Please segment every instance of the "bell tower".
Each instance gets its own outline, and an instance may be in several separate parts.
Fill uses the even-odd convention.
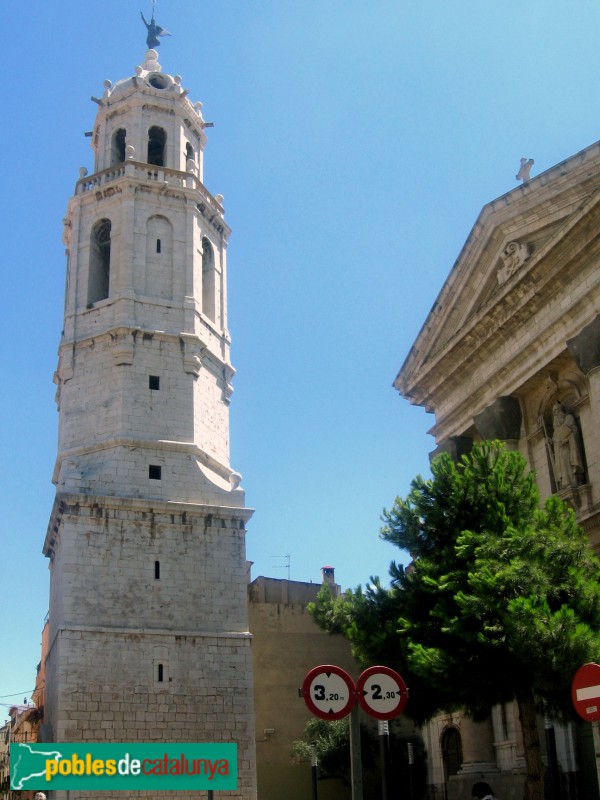
[[[58,454],[53,478],[57,492],[43,551],[50,560],[50,639],[47,663],[46,737],[56,742],[115,741],[238,742],[238,792],[222,793],[243,800],[255,799],[254,730],[250,641],[247,618],[245,526],[251,514],[229,457],[229,405],[233,373],[227,324],[226,253],[230,230],[225,220],[221,197],[210,194],[203,184],[203,160],[206,137],[201,103],[192,103],[179,78],[162,72],[156,50],[149,50],[133,75],[115,83],[105,80],[92,135],[95,167],[90,175],[82,169],[64,221],[67,268],[64,321],[56,377],[59,418]]]

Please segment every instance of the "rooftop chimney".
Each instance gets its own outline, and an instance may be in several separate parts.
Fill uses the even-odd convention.
[[[334,567],[332,566],[324,566],[321,568],[322,576],[322,583],[329,585],[334,591],[336,586],[335,582]]]

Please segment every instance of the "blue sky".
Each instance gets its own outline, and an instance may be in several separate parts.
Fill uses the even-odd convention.
[[[202,100],[205,119],[214,121],[205,155],[205,184],[213,194],[222,193],[232,236],[229,249],[229,318],[236,378],[231,410],[232,465],[243,474],[248,505],[257,509],[246,539],[254,575],[287,576],[287,555],[292,579],[320,581],[320,566],[332,564],[344,588],[386,574],[390,560],[401,555],[378,539],[381,509],[407,493],[412,476],[427,471],[432,418],[401,399],[390,386],[483,204],[514,187],[520,156],[535,158],[534,175],[600,138],[597,81],[599,67],[600,5],[590,0],[453,1],[351,0],[158,0],[156,19],[174,35],[162,41],[159,58],[165,72],[181,75],[193,101]],[[1,126],[4,221],[2,268],[4,291],[2,516],[2,648],[0,652],[0,704],[23,700],[33,685],[48,594],[48,570],[41,549],[54,496],[51,478],[56,451],[57,418],[52,380],[62,321],[65,263],[60,224],[81,166],[92,167],[92,153],[84,132],[92,128],[96,108],[89,98],[102,92],[102,81],[128,76],[143,59],[145,32],[138,11],[151,15],[151,2],[69,0],[6,4],[3,10],[4,105]]]

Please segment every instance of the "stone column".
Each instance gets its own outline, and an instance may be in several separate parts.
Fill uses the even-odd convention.
[[[460,772],[476,774],[494,772],[498,771],[493,743],[493,731],[491,718],[481,722],[475,722],[467,716],[462,718],[460,728],[463,753],[463,759]]]
[[[458,462],[462,456],[470,453],[473,445],[473,440],[465,436],[452,436],[440,443],[436,449],[429,454],[429,459],[431,463],[434,458],[444,452],[449,453],[453,461]]]

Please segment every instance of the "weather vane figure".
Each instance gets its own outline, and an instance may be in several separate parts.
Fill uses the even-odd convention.
[[[149,49],[154,49],[160,45],[160,39],[159,37],[172,35],[166,30],[157,24],[156,25],[154,14],[155,4],[155,0],[153,0],[152,20],[148,23],[145,18],[142,11],[140,13],[143,21],[147,29],[147,37],[146,41]]]

